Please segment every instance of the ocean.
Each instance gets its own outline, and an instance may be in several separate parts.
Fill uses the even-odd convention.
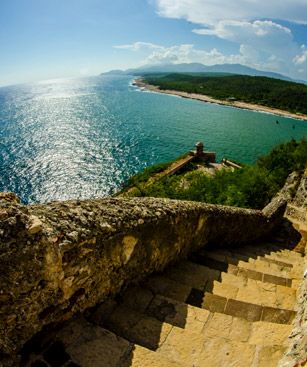
[[[104,75],[104,76],[69,80],[51,80],[38,83],[0,88],[0,191],[13,191],[26,203],[43,203],[55,200],[76,199],[108,196],[118,191],[130,176],[155,163],[171,160],[193,148],[197,141],[203,141],[207,150],[216,151],[218,160],[225,157],[246,163],[253,163],[260,156],[267,153],[274,145],[292,139],[300,139],[307,136],[307,122],[256,112],[196,101],[169,95],[141,91],[132,85],[132,77]]]

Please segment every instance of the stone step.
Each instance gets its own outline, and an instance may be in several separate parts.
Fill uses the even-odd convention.
[[[286,353],[287,348],[284,346],[275,345],[277,346],[257,346],[256,349],[253,362],[252,367],[276,367],[284,354]]]
[[[267,257],[271,258],[285,262],[292,263],[290,264],[295,265],[303,263],[304,259],[303,256],[300,255],[302,254],[296,253],[298,255],[293,256],[283,252],[273,252],[264,256]]]
[[[270,253],[272,254],[276,254],[278,255],[287,257],[288,259],[299,260],[297,259],[302,259],[302,254],[296,251],[292,250],[284,249],[280,249],[280,250],[272,252]]]
[[[272,290],[276,291],[277,287],[280,284],[276,284],[272,282],[267,282],[262,279],[255,279],[251,277],[244,276],[240,276],[239,277],[237,273],[228,272],[226,273],[222,272],[221,274],[221,278],[220,282],[224,284],[228,284],[234,286],[238,288],[244,288],[248,286],[255,287],[257,286],[261,288]],[[297,291],[293,289],[282,284],[282,289],[286,288],[288,291],[288,288],[291,293],[293,293]],[[241,273],[241,268],[240,271]]]
[[[279,260],[281,259],[274,258],[274,256],[267,254],[263,256],[260,258],[264,261],[267,261],[271,263],[275,263],[275,264],[280,266],[283,267],[289,267],[291,271],[294,265],[293,262],[288,262],[284,260]]]
[[[258,251],[255,255],[250,252],[245,252],[245,256],[249,255],[249,258],[261,260],[276,264],[282,267],[286,267],[290,268],[290,271],[293,266],[293,261],[286,260],[285,258],[281,259],[282,258],[277,258],[269,252],[265,251],[261,252],[262,251]],[[232,252],[235,258],[239,258],[242,254],[243,252],[243,248],[241,253],[240,248],[238,251]]]
[[[248,341],[249,344],[268,346],[283,346],[283,347],[287,345],[287,340],[292,330],[293,325],[289,324],[282,324],[267,322],[260,321],[251,323],[251,332]]]
[[[300,252],[296,250],[296,248],[292,249],[294,250],[282,249],[281,249],[277,251],[271,251],[270,254],[271,255],[273,256],[276,255],[282,258],[287,262],[292,262],[301,261],[304,257],[304,255]]]
[[[202,307],[212,312],[225,313],[225,314],[245,319],[252,322],[259,321],[264,321],[273,323],[286,324],[291,324],[291,323],[295,316],[296,312],[292,310],[270,307],[247,302],[240,301],[235,299],[224,297],[210,293],[205,292],[205,294],[203,302]]]
[[[165,341],[172,328],[170,324],[161,322],[155,318],[148,316],[145,314],[134,310],[128,307],[125,304],[117,305],[110,315],[98,325],[109,330],[115,334],[133,343],[154,351],[158,349]]]
[[[211,283],[215,280],[220,280],[221,271],[220,270],[201,265],[187,260],[177,262],[174,266],[168,268],[163,272],[163,276],[180,283],[200,290],[205,290],[208,282]]]
[[[304,260],[300,255],[296,256],[295,254],[295,260],[288,260],[284,261],[287,255],[275,253],[273,253],[278,255],[268,254],[264,256],[258,256],[255,258],[244,257],[239,254],[233,253],[228,252],[230,251],[213,251],[207,252],[203,251],[199,257],[202,262],[208,266],[214,266],[214,262],[211,262],[211,259],[221,262],[229,264],[235,265],[242,268],[248,268],[248,269],[260,272],[290,279],[291,278],[296,279],[301,278],[302,274],[301,275],[304,264]],[[203,260],[203,256],[208,258],[208,260],[204,259]],[[252,266],[248,265],[250,264],[255,264]]]
[[[201,309],[170,298],[157,294],[152,298],[148,296],[148,290],[140,287],[130,287],[122,296],[124,305],[129,307],[148,316],[153,317],[162,322],[170,323],[170,325],[182,328],[186,330],[197,331],[206,335],[209,337],[214,336],[219,336],[253,344],[270,345],[282,344],[283,342],[291,332],[292,326],[287,324],[282,324],[260,321],[254,322],[248,321],[242,318],[235,317],[221,313],[212,313],[205,309]],[[216,330],[217,335],[212,335],[211,329]],[[105,308],[101,311],[105,316]],[[265,338],[260,337],[265,335]]]
[[[248,251],[252,251],[256,252],[260,251],[264,253],[273,253],[278,252],[288,254],[292,254],[289,256],[301,256],[301,254],[296,251],[296,247],[293,245],[289,246],[291,245],[281,244],[277,245],[270,243],[266,243],[264,244],[259,246],[255,244],[256,245],[247,245],[243,247],[241,247],[242,249],[246,248]],[[258,254],[261,255],[261,253]]]
[[[208,316],[209,312],[201,312],[202,315],[206,315],[203,320],[192,319],[198,314],[188,316],[190,327],[184,324],[184,327],[173,326],[171,323],[164,322],[159,320],[160,317],[167,318],[169,322],[173,311],[174,319],[174,323],[178,323],[183,315],[178,312],[176,315],[171,303],[165,303],[165,299],[156,300],[147,311],[153,313],[156,317],[149,316],[146,314],[130,309],[125,303],[118,305],[107,319],[103,321],[102,326],[110,330],[114,333],[131,341],[149,349],[156,352],[156,355],[169,359],[181,365],[192,367],[196,360],[195,358],[201,351],[206,338],[201,332]],[[180,342],[177,340],[177,336],[182,334]],[[171,348],[171,355],[169,355],[168,348]]]
[[[62,330],[59,336],[66,348],[73,362],[77,363],[81,367],[115,367],[119,366],[144,367],[177,367],[178,363],[171,360],[166,356],[160,354],[132,343],[125,339],[101,327],[91,324],[81,325],[77,323],[75,326]],[[78,338],[71,337],[75,334],[75,329],[77,329]],[[179,364],[179,366],[184,367],[184,365]]]
[[[257,367],[276,367],[277,363],[286,349],[283,345],[276,345],[254,344],[241,340],[249,336],[244,330],[240,333],[241,324],[234,323],[234,327],[229,331],[234,333],[232,339],[222,337],[223,331],[227,329],[224,322],[226,322],[228,327],[229,320],[225,320],[224,315],[220,315],[221,319],[219,323],[213,318],[212,327],[205,328],[202,334],[189,330],[173,327],[164,344],[157,350],[162,354],[178,362],[190,367],[200,367],[204,366],[217,367],[231,366],[242,367],[250,366]],[[257,332],[252,330],[254,340],[257,341]],[[282,330],[282,337],[289,330]],[[267,327],[266,335],[271,335]],[[257,329],[261,329],[261,324]],[[230,320],[231,324],[234,321]]]
[[[247,268],[241,268],[234,265],[230,264],[227,269],[227,273],[235,275],[239,278],[247,279],[251,279],[261,281],[266,283],[270,283],[278,285],[282,285],[288,287],[292,287],[297,288],[293,286],[293,280],[288,278],[277,276],[270,274],[264,273]]]
[[[134,344],[119,336],[103,328],[87,322],[84,318],[80,317],[68,323],[49,341],[49,345],[39,354],[32,356],[26,367],[42,366],[85,367],[116,367],[120,366],[143,367],[186,367],[173,361],[168,358],[168,357]]]
[[[119,366],[121,367],[159,367],[187,367],[187,366],[172,360],[167,355],[163,355],[163,353],[155,352],[137,345],[135,345],[133,349],[131,355],[132,353],[131,360],[132,358],[131,364],[123,364]]]
[[[191,294],[192,290],[191,286],[183,284],[171,279],[161,275],[155,275],[147,279],[144,283],[144,287],[148,288],[154,295],[158,294],[174,299],[178,301],[187,303],[187,301]],[[201,306],[204,291],[199,291],[200,297],[199,303]]]
[[[292,248],[287,245],[282,243],[278,244],[270,242],[259,243],[251,244],[249,244],[235,248],[231,249],[231,250],[235,251],[238,249],[256,254],[260,255],[264,253],[268,253],[282,251],[295,252],[293,245]]]
[[[192,306],[201,308],[205,291],[200,289],[194,288],[188,285],[181,284],[174,280],[161,276],[152,276],[141,285],[149,290],[155,295],[160,295]],[[207,287],[211,289],[213,285],[213,282],[210,282],[210,286]]]
[[[248,246],[226,250],[226,249],[211,250],[209,251],[205,249],[200,252],[203,253],[207,253],[223,255],[226,257],[227,262],[227,257],[241,260],[246,261],[250,258],[256,258],[259,256],[263,258],[271,258],[278,261],[285,263],[280,265],[287,264],[284,266],[290,265],[297,262],[302,260],[303,258],[301,254],[297,252],[285,249],[279,248],[275,250],[259,248],[259,247],[247,245]]]
[[[256,271],[263,273],[289,278],[292,268],[289,264],[281,265],[269,260],[270,259],[264,259],[261,257],[254,258],[236,253],[225,252],[215,251],[202,251],[201,254],[202,258],[201,258],[203,265],[210,267],[218,267],[222,271],[226,271],[224,266],[218,263],[231,264],[235,265],[240,268],[244,268]]]
[[[226,272],[239,276],[237,277],[249,278],[266,282],[276,284],[283,285],[291,288],[292,283],[292,279],[286,277],[274,275],[254,270],[252,266],[246,265],[248,266],[242,267],[238,266],[238,261],[231,258],[227,258],[222,254],[217,252],[215,253],[212,252],[208,253],[203,252],[197,255],[193,255],[190,259],[198,264],[202,264],[213,269],[217,269],[222,272]]]
[[[150,278],[146,281],[145,286],[152,291],[154,295],[159,295],[173,299],[180,302],[186,303],[195,307],[201,307],[213,312],[224,313],[243,318],[249,321],[266,321],[270,322],[283,323],[287,324],[291,322],[295,315],[293,310],[280,307],[273,307],[266,305],[259,305],[252,302],[241,301],[232,298],[233,294],[229,294],[223,296],[217,295],[201,290],[184,285],[160,276]],[[276,304],[286,304],[291,301],[284,300],[288,295],[287,291],[290,290],[291,299],[293,299],[293,293],[291,288],[281,287],[281,290],[286,292],[286,296],[283,296],[283,293],[279,293],[278,298],[276,295]],[[252,293],[248,296],[254,301],[252,297]]]
[[[208,366],[212,367],[233,366],[242,367],[251,366],[256,352],[256,346],[243,342],[235,341],[218,337],[213,337],[209,338],[194,331],[173,327],[166,341],[158,350],[161,354],[177,362],[190,367],[197,367]]]
[[[263,255],[265,256],[257,256],[256,260],[259,260],[267,262],[271,264],[276,264],[274,265],[278,266],[282,268],[288,268],[289,271],[291,271],[293,267],[293,263],[291,263],[279,260],[275,258],[268,255]]]
[[[200,333],[210,314],[210,312],[204,309],[190,305],[184,302],[159,294],[161,293],[153,294],[149,290],[142,287],[130,287],[122,294],[122,304],[148,316],[155,318],[161,322],[165,322],[174,326],[187,329],[198,330]],[[148,291],[153,296],[149,302]],[[103,311],[104,315],[105,311]]]
[[[290,278],[292,277],[292,269],[286,266],[280,266],[276,264],[262,259],[263,258],[255,259],[250,258],[248,262],[243,261],[239,261],[238,266],[239,267],[251,269],[257,271],[268,274]]]
[[[139,309],[141,313],[147,313],[137,316],[141,320],[148,319],[153,317],[160,322],[160,331],[167,322],[171,328],[165,337],[161,331],[163,338],[156,346],[157,357],[165,357],[183,366],[203,366],[210,362],[209,366],[217,366],[221,367],[225,365],[245,366],[249,365],[258,366],[265,366],[265,362],[260,363],[262,358],[264,362],[268,357],[263,351],[272,349],[284,351],[283,343],[291,330],[291,325],[285,325],[259,321],[254,323],[240,318],[218,313],[211,313],[162,296],[157,295],[148,303],[148,290],[135,287],[123,293],[120,317],[118,318],[118,308],[114,316],[115,322],[120,323],[120,329],[123,328],[123,317],[130,320],[135,318],[135,310],[128,309],[132,304]],[[138,338],[143,338],[148,341],[148,328],[138,328]],[[280,358],[280,354],[274,353],[275,357],[270,356],[272,363],[267,365],[270,366]],[[214,345],[219,346],[219,352],[211,348],[214,340]],[[139,293],[143,303],[136,299],[135,295]],[[124,332],[127,333],[131,324],[127,321],[130,325],[124,328]],[[100,311],[105,316],[105,308]],[[215,354],[212,360],[212,353]],[[126,338],[131,336],[126,334]]]
[[[166,322],[174,326],[182,328],[186,330],[198,331],[209,337],[214,336],[219,336],[252,344],[269,345],[282,345],[292,330],[292,326],[288,324],[280,324],[261,321],[251,322],[241,318],[235,317],[221,313],[213,313],[206,310],[191,306],[171,299],[163,296],[157,295],[150,304],[148,308],[144,311],[148,315],[156,318],[162,322]],[[211,329],[215,330],[216,334],[212,333]]]
[[[264,306],[281,308],[286,309],[293,310],[296,303],[296,290],[285,286],[268,283],[247,278],[241,278],[232,274],[222,273],[222,278],[221,282],[215,281],[214,282],[212,293],[217,295],[242,301],[257,304]]]
[[[122,361],[129,360],[132,351],[133,345],[125,339],[121,338],[107,330],[91,324],[81,319],[77,319],[63,328],[57,336],[57,339],[61,341],[65,347],[66,352],[69,354],[73,362],[82,367],[102,367],[106,366],[115,367]]]
[[[191,255],[190,256],[189,260],[201,265],[209,267],[213,269],[217,269],[221,271],[227,271],[228,265],[230,264],[237,265],[237,264],[240,259],[235,259],[229,251],[225,250],[209,251],[205,249]],[[246,256],[246,260],[250,259]]]
[[[235,253],[239,253],[244,256],[255,256],[262,255],[266,253],[269,253],[282,250],[283,249],[281,246],[269,243],[255,243],[257,244],[253,244],[235,247],[232,248],[210,249],[212,252],[219,251],[230,254]]]
[[[252,345],[262,345],[269,346],[278,345],[283,346],[292,330],[292,326],[287,324],[281,324],[259,321],[251,322],[244,319],[220,313],[211,313],[202,332],[205,335],[209,338],[220,336],[220,337],[234,341],[245,342]]]
[[[153,277],[148,280],[146,285],[154,294],[158,294],[198,307],[202,307],[204,292],[210,293],[227,298],[244,302],[250,304],[254,304],[278,309],[293,310],[296,299],[296,289],[285,286],[285,282],[280,282],[280,279],[271,275],[264,276],[260,272],[261,278],[251,279],[253,276],[252,270],[246,269],[241,269],[233,274],[216,271],[215,273],[210,272],[211,276],[213,273],[218,280],[222,275],[222,282],[218,282],[214,280],[208,280],[208,274],[209,268],[201,266],[196,266],[189,262],[182,262],[178,268],[173,268],[164,273],[167,277],[163,276]],[[184,266],[186,271],[182,273],[181,271]]]
[[[251,259],[262,259],[266,261],[269,261],[278,265],[287,267],[292,268],[293,264],[286,262],[279,261],[273,258],[265,257],[265,255],[269,255],[271,253],[267,251],[258,251],[254,253],[251,251],[239,248],[231,252],[229,252],[228,257],[233,259],[247,261],[247,262]]]

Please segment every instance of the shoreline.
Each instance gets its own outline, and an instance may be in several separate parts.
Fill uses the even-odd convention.
[[[192,99],[204,102],[217,104],[237,108],[255,111],[256,112],[262,112],[284,117],[290,118],[298,120],[307,121],[307,115],[301,114],[297,114],[271,107],[244,102],[238,101],[231,102],[223,100],[216,99],[207,95],[186,92],[173,90],[163,90],[159,89],[159,87],[145,83],[142,78],[137,78],[131,83],[134,85],[142,89],[147,90],[153,92],[166,94],[178,96],[184,98]]]

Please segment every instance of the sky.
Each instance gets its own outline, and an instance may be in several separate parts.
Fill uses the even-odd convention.
[[[129,0],[0,0],[0,86],[57,78],[66,78],[93,75],[113,69],[125,69],[150,64],[199,62],[208,65],[227,63],[238,63],[262,70],[278,72],[296,79],[307,80],[307,0]]]

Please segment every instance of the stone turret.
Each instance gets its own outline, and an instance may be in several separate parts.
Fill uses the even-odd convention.
[[[204,144],[202,142],[198,142],[197,144],[196,142],[196,155],[198,156],[202,156],[204,152],[203,149],[204,151]]]
[[[216,152],[204,151],[204,143],[202,142],[197,142],[196,145],[196,149],[194,153],[194,156],[203,160],[207,162],[208,163],[215,163],[216,161]]]

